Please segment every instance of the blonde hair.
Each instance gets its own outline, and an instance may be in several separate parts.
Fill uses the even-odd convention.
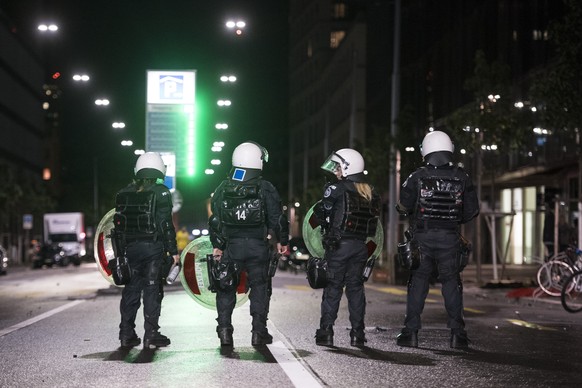
[[[365,183],[363,183],[355,182],[354,184],[357,191],[360,196],[364,197],[367,201],[371,201],[372,197],[372,188],[369,184]]]

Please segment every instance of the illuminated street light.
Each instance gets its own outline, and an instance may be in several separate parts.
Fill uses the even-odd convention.
[[[218,159],[212,159],[211,162],[212,165],[220,165],[221,163],[222,162]]]
[[[206,169],[205,172],[206,175],[210,175],[214,174],[214,170],[212,169]]]
[[[37,27],[39,31],[44,32],[55,32],[58,30],[58,26],[56,24],[52,23],[50,24],[41,24]]]
[[[88,75],[84,74],[76,74],[72,77],[74,81],[79,82],[87,82],[91,79],[90,78]]]
[[[125,127],[125,123],[123,122],[114,122],[113,124],[112,122],[112,127],[118,129],[126,128]]]
[[[141,149],[136,149],[134,152],[135,155],[143,155],[145,152],[145,150]]]
[[[223,75],[220,77],[220,81],[225,83],[228,82],[232,83],[236,82],[237,78],[236,76],[232,75]]]
[[[110,103],[108,99],[97,99],[96,101],[95,99],[95,104],[99,106],[108,106]]]
[[[122,140],[121,143],[122,146],[128,147],[133,145],[133,141],[129,140]]]
[[[221,130],[229,129],[228,128],[228,124],[224,123],[217,123],[216,125],[215,123],[215,128]]]
[[[233,21],[235,20],[228,20],[225,24],[228,29],[230,30],[234,30],[237,35],[242,35],[243,30],[246,26],[245,22],[241,20]]]
[[[229,106],[231,105],[231,101],[229,100],[221,100],[223,99],[217,101],[217,103],[218,106]]]

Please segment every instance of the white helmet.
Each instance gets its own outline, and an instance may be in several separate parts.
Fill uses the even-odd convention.
[[[262,170],[263,166],[263,161],[268,163],[268,153],[265,148],[253,142],[244,142],[235,148],[232,155],[232,166],[235,167],[257,169]]]
[[[423,158],[427,155],[431,153],[439,151],[443,151],[454,152],[454,146],[449,136],[445,133],[441,131],[432,131],[427,134],[424,138],[420,147],[421,154]]]
[[[345,148],[334,152],[328,157],[321,167],[324,170],[333,173],[339,168],[341,167],[342,177],[345,177],[363,172],[365,166],[363,156],[357,151],[349,148]]]
[[[166,171],[166,167],[159,153],[153,152],[146,152],[140,156],[137,160],[135,165],[134,172],[136,178],[158,178],[163,179],[165,175]]]

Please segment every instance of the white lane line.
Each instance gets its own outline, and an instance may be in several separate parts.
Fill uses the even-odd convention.
[[[287,342],[281,332],[279,332],[271,321],[269,321],[269,325],[281,340],[268,345],[267,346],[271,353],[285,373],[289,378],[295,387],[300,388],[321,388],[322,386],[316,379],[307,369],[304,365],[305,364],[298,355],[294,355],[293,353],[297,354],[291,344]]]
[[[17,324],[5,329],[0,330],[0,338],[12,332],[22,328],[26,327],[35,323],[41,320],[49,317],[72,307],[85,301],[86,300],[76,300],[69,303],[49,311],[30,319]]]

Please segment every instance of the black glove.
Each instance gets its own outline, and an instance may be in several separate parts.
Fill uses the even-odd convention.
[[[324,236],[322,240],[322,244],[325,250],[328,251],[335,251],[339,246],[340,238],[336,236]]]

